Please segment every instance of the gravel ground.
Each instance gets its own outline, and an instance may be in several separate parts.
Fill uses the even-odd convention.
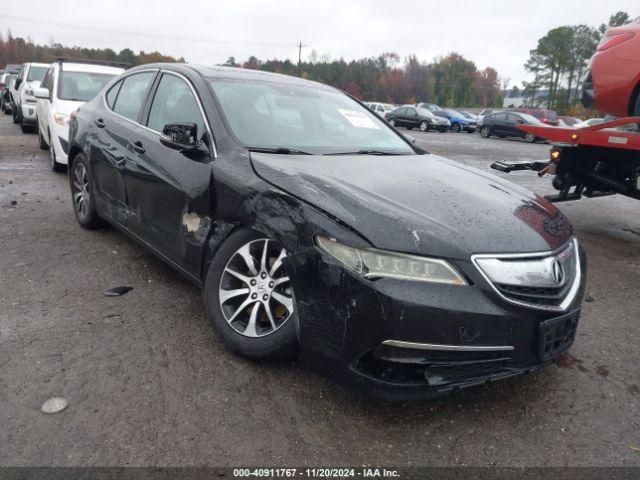
[[[359,396],[301,369],[297,364],[259,364],[231,355],[214,336],[205,317],[199,291],[162,263],[114,229],[91,232],[78,228],[72,214],[66,175],[49,171],[46,153],[38,150],[36,135],[25,135],[4,115],[0,117],[0,340],[0,465],[110,466],[141,465],[482,465],[487,466],[640,465],[640,425],[640,332],[639,318],[640,219],[637,201],[614,197],[560,204],[570,218],[589,257],[588,296],[576,341],[567,356],[538,374],[505,381],[431,401],[390,404]],[[513,140],[482,140],[478,135],[411,132],[426,150],[484,169],[495,159],[543,159],[550,147]],[[523,172],[509,178],[542,193],[550,193],[549,181]],[[39,410],[43,402],[54,395],[66,398],[70,404],[62,413],[46,415]],[[123,297],[107,298],[101,292],[118,284],[135,287]]]

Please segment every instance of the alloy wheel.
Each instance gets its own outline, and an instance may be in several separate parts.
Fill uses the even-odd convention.
[[[270,239],[263,238],[248,242],[237,250],[228,261],[221,277],[219,287],[219,304],[225,320],[237,333],[250,338],[262,337],[271,334],[284,325],[293,313],[294,303],[290,280],[282,263],[287,256],[286,250]]]
[[[529,132],[528,132],[525,137],[525,140],[529,143],[533,143],[535,140],[535,135]]]
[[[55,149],[52,144],[50,145],[49,146],[49,153],[51,168],[55,170],[57,161],[56,163]],[[49,131],[49,138],[51,142],[51,135]],[[85,172],[86,174],[86,169]]]
[[[89,206],[90,199],[88,174],[83,163],[77,163],[74,168],[73,179],[73,201],[76,212],[81,219],[85,219],[88,215],[90,211]]]
[[[488,138],[490,134],[489,129],[489,128],[485,126],[484,128],[483,126],[480,132],[480,133],[483,138]]]
[[[395,119],[391,118],[392,119],[388,119],[390,120],[388,121],[391,126],[395,126]]]
[[[420,125],[420,130],[424,132],[428,131],[428,129],[429,127],[427,122],[426,121],[422,121]]]

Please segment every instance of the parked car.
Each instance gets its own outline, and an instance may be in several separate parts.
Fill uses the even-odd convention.
[[[478,115],[463,110],[459,110],[460,114],[461,113],[467,118],[476,122],[477,122],[478,118]]]
[[[372,102],[362,102],[375,113],[384,118],[386,114],[398,108],[394,105],[386,103]]]
[[[17,77],[17,74],[8,72],[6,72],[0,76],[0,110],[6,114],[11,114],[10,90],[15,81]]]
[[[460,112],[456,110],[448,108],[443,109],[444,114],[451,123],[451,130],[455,132],[465,131],[469,133],[474,133],[477,125],[476,120],[469,119]]]
[[[582,88],[582,101],[585,106],[620,117],[631,116],[640,116],[640,57],[638,53],[640,49],[640,19],[628,25],[612,28],[606,31],[588,65],[589,70]]]
[[[584,287],[585,264],[568,219],[548,201],[502,179],[420,150],[390,125],[345,94],[328,86],[289,76],[227,67],[211,68],[181,64],[150,64],[130,69],[72,115],[70,127],[69,179],[74,213],[81,227],[94,228],[108,220],[202,288],[206,312],[219,338],[234,351],[255,359],[302,357],[302,364],[379,396],[395,399],[428,396],[537,370],[568,348],[574,339]],[[86,255],[99,254],[87,244]]]
[[[37,100],[36,113],[40,148],[49,151],[51,169],[55,171],[64,171],[67,165],[68,143],[68,125],[71,112],[75,111],[85,102],[90,100],[108,83],[116,76],[123,72],[124,68],[109,65],[80,60],[59,60],[50,65],[44,77],[40,87],[34,88],[34,93]]]
[[[499,138],[512,137],[524,138],[527,142],[532,143],[540,139],[533,134],[528,132],[527,133],[517,128],[520,125],[541,125],[541,121],[529,114],[517,112],[501,112],[489,114],[485,116],[483,124],[479,132],[483,138],[488,138],[491,136],[498,136]]]
[[[36,124],[36,99],[33,89],[39,86],[49,66],[48,64],[36,63],[24,63],[10,92],[10,99],[13,118],[13,122],[20,124],[22,131],[26,133],[32,131]]]
[[[576,117],[566,116],[559,116],[559,120],[561,120],[567,126],[575,126],[576,124],[581,122],[582,120]]]
[[[556,112],[552,110],[537,108],[517,108],[510,111],[528,114],[535,117],[543,123],[553,126],[559,126],[558,117]]]
[[[404,127],[410,130],[414,128],[418,128],[422,131],[436,130],[442,133],[450,129],[451,125],[449,121],[442,117],[438,117],[428,110],[420,107],[416,107],[409,105],[405,105],[394,110],[386,115],[386,120],[393,126],[400,127]]]

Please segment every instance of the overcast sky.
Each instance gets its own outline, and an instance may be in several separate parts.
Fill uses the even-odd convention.
[[[9,29],[17,36],[28,36],[37,43],[55,42],[86,47],[158,51],[175,56],[182,56],[188,61],[208,65],[222,63],[231,55],[241,62],[249,56],[297,60],[297,41],[308,46],[302,50],[305,59],[313,49],[334,58],[353,59],[392,51],[404,56],[414,53],[423,61],[454,51],[459,52],[482,68],[493,65],[502,77],[511,78],[511,86],[527,78],[523,65],[538,39],[551,28],[562,25],[583,23],[595,26],[607,21],[610,15],[620,10],[626,11],[633,17],[640,16],[640,0],[455,0],[451,1],[413,0],[186,0],[182,1],[148,0],[21,0],[2,2],[0,13],[0,33]]]

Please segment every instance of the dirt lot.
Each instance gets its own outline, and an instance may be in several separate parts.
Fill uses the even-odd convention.
[[[169,268],[113,229],[88,233],[77,226],[72,214],[66,176],[49,171],[46,153],[38,150],[36,135],[25,135],[3,114],[0,125],[0,465],[372,465],[640,465],[640,426],[640,226],[639,203],[621,198],[606,198],[562,204],[589,256],[588,296],[576,341],[569,354],[539,374],[498,383],[434,401],[388,404],[361,397],[301,369],[297,364],[258,364],[231,355],[214,336],[205,318],[199,291]],[[412,133],[427,150],[485,169],[494,159],[543,159],[549,146],[506,140],[483,140],[476,134]],[[62,396],[70,401],[67,410],[54,416],[40,413],[40,405],[51,396]],[[541,192],[550,191],[547,181],[528,174],[512,175],[513,180]],[[135,287],[123,297],[107,298],[101,292],[118,284]]]

